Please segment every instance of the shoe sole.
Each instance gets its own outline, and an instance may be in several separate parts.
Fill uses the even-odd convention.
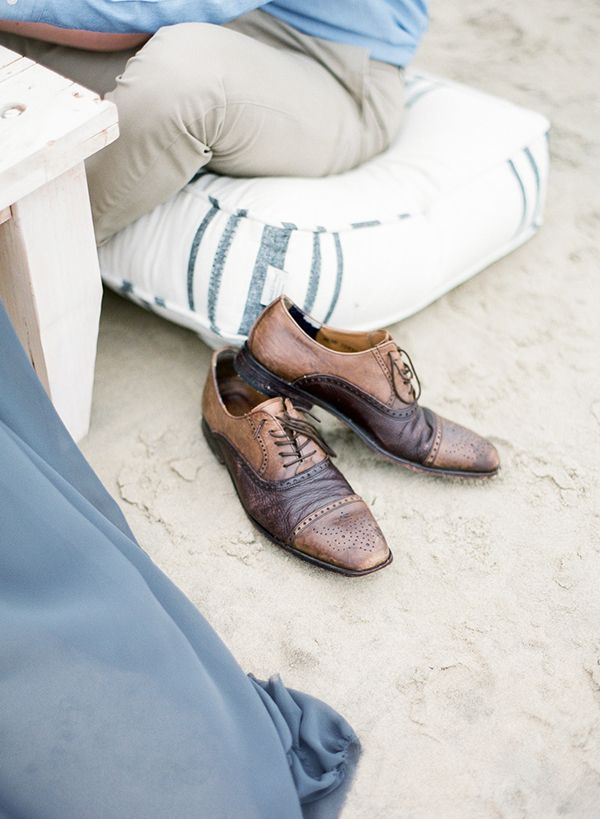
[[[289,398],[300,408],[311,409],[313,405],[317,405],[333,415],[345,424],[370,448],[383,457],[413,472],[452,478],[479,480],[492,478],[498,474],[499,468],[489,472],[464,471],[431,467],[404,459],[389,452],[383,448],[362,428],[338,409],[327,402],[306,392],[296,385],[281,379],[263,366],[250,354],[249,347],[245,344],[235,357],[234,364],[236,370],[241,377],[257,390],[271,396],[283,396]]]
[[[362,577],[378,571],[391,564],[394,559],[391,550],[386,561],[371,568],[363,570],[356,570],[346,569],[326,562],[305,553],[291,545],[276,538],[251,515],[243,503],[226,460],[222,452],[218,436],[211,431],[206,421],[202,419],[201,426],[203,434],[211,451],[218,462],[226,468],[243,510],[253,525],[271,542],[304,561],[329,571],[351,577]]]

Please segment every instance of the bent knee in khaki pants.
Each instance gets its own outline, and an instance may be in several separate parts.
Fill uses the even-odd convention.
[[[119,109],[121,137],[87,162],[87,170],[97,241],[101,242],[180,190],[201,167],[230,176],[321,176],[346,171],[384,150],[399,130],[402,115],[403,71],[397,67],[370,59],[366,49],[307,36],[258,9],[222,27],[196,22],[161,28],[140,50],[110,53],[87,52],[0,33],[0,43],[28,56],[113,100]]]

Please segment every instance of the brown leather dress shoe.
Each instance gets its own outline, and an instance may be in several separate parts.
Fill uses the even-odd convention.
[[[245,511],[256,526],[272,541],[307,561],[347,575],[365,575],[387,566],[393,559],[381,531],[364,501],[357,495],[329,458],[333,453],[314,427],[289,399],[278,397],[270,399],[247,384],[236,374],[234,367],[235,351],[226,349],[214,354],[204,390],[202,427],[210,447],[219,461],[226,465]]]
[[[492,444],[475,433],[419,405],[420,385],[409,357],[385,330],[369,332],[347,332],[320,325],[285,297],[281,297],[264,310],[253,326],[247,343],[236,358],[236,368],[245,380],[266,394],[287,396],[298,406],[309,408],[314,404],[324,408],[346,423],[374,450],[412,470],[447,476],[482,478],[495,475],[500,467],[498,453]]]

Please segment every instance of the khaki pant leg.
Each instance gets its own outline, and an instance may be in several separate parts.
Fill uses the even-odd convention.
[[[137,53],[97,54],[27,41],[29,56],[100,92],[110,86],[110,73],[116,77],[116,87],[105,95],[119,107],[121,138],[87,161],[88,177],[97,239],[100,243],[180,190],[201,167],[232,176],[290,175],[321,176],[347,170],[385,148],[400,125],[402,82],[400,70],[369,60],[366,50],[309,38],[259,10],[226,27],[203,24],[184,24],[163,28]]]
[[[366,127],[362,104],[325,65],[303,52],[271,46],[229,28],[204,24],[183,24],[161,29],[129,62],[114,91],[107,95],[119,108],[121,138],[88,162],[88,174],[98,242],[104,240],[180,190],[201,167],[232,176],[321,176],[349,169],[386,146],[386,136],[379,122],[372,118]],[[351,57],[352,69],[362,82],[370,61],[361,48],[341,47],[340,59]]]
[[[384,62],[368,59],[367,49],[308,36],[260,9],[256,9],[227,24],[227,27],[274,47],[303,54],[325,68],[354,101],[360,113],[360,132],[362,139],[362,153],[360,161],[365,161],[385,149],[398,134],[403,116],[404,70]]]

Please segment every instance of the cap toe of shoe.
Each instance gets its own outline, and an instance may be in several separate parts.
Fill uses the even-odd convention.
[[[464,427],[451,421],[441,418],[441,437],[438,449],[431,465],[437,469],[450,470],[467,473],[487,474],[492,475],[496,473],[501,465],[499,455],[493,444],[483,437]]]
[[[305,525],[301,524],[297,529],[293,545],[304,553],[350,574],[368,573],[384,566],[391,561],[391,552],[380,529],[364,501],[360,499],[349,500],[330,509],[326,507],[310,516],[312,519]]]

